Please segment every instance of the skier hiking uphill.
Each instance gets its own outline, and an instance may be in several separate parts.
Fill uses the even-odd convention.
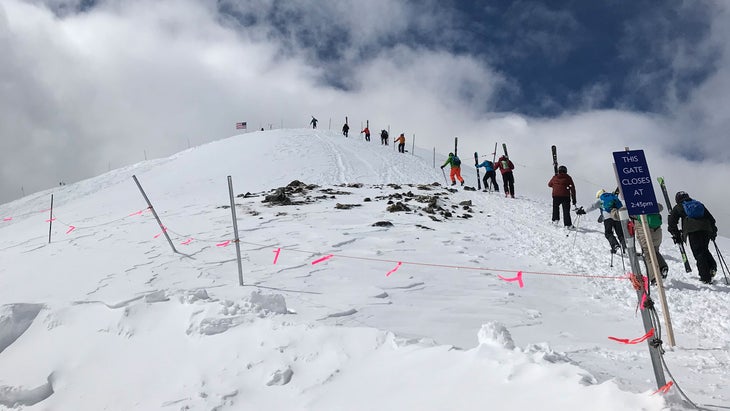
[[[456,178],[460,181],[462,187],[464,184],[464,180],[460,173],[460,169],[461,161],[458,156],[453,153],[449,153],[448,157],[445,163],[441,167],[442,170],[446,165],[451,165],[450,174],[450,178],[452,182],[452,186],[456,184]]]
[[[488,191],[489,184],[489,180],[491,180],[492,188],[493,186],[494,191],[499,192],[499,187],[496,180],[496,173],[494,167],[494,162],[486,160],[481,163],[475,165],[477,168],[484,167],[486,171],[483,178],[484,192]]]
[[[348,137],[349,129],[349,125],[346,123],[345,123],[342,128],[342,132],[345,137]]]
[[[388,145],[388,140],[389,134],[386,130],[382,129],[381,132],[380,137],[381,135],[381,145]]]
[[[642,254],[647,270],[647,274],[653,286],[656,284],[656,274],[654,270],[653,264],[650,264],[648,238],[651,238],[654,247],[654,251],[662,278],[667,278],[668,266],[659,249],[662,241],[662,228],[661,230],[662,219],[660,214],[648,214],[646,217],[648,229],[648,234],[644,229],[643,224],[638,216],[630,216],[634,229],[635,236],[641,246]],[[663,206],[659,203],[659,211],[663,211]]]
[[[675,196],[676,204],[669,213],[668,222],[668,230],[671,234],[675,245],[688,239],[696,264],[701,282],[710,284],[717,270],[717,263],[708,249],[710,240],[714,241],[717,235],[716,221],[710,212],[701,202],[694,200],[684,191],[678,191]],[[681,219],[682,229],[678,229],[678,223]]]
[[[558,169],[558,173],[552,177],[548,183],[548,187],[552,187],[552,196],[553,200],[552,211],[552,219],[553,223],[557,223],[560,219],[560,208],[562,207],[564,226],[573,229],[570,211],[570,204],[576,205],[576,192],[574,183],[571,177],[567,172],[567,166],[561,165]]]
[[[505,191],[505,196],[514,198],[514,178],[513,173],[514,165],[509,159],[507,155],[502,155],[497,162],[495,170],[500,170],[502,175],[504,191]]]
[[[314,117],[312,116],[310,123],[311,124],[313,129],[315,129],[317,128],[317,124],[318,120]]]
[[[599,208],[601,214],[597,222],[603,222],[604,226],[604,236],[609,242],[611,249],[611,253],[615,254],[620,250],[625,250],[626,245],[620,221],[619,210],[623,205],[618,197],[617,192],[607,192],[601,188],[596,195],[597,201],[586,210],[586,213]],[[604,218],[604,212],[608,214]]]
[[[365,139],[365,141],[370,141],[370,131],[368,127],[367,126],[360,132],[363,133],[364,133]]]
[[[398,144],[398,150],[400,153],[404,153],[406,151],[404,150],[405,144],[405,138],[404,133],[401,133],[399,137],[394,140],[394,144],[396,141]]]

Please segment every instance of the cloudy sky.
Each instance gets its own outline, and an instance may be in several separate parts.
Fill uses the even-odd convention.
[[[509,143],[513,160],[524,169],[545,169],[545,181],[522,181],[516,170],[517,186],[542,191],[552,171],[548,147],[555,143],[578,186],[580,199],[588,202],[599,187],[614,185],[611,153],[627,147],[645,150],[653,176],[665,175],[672,192],[682,189],[708,203],[716,217],[730,219],[730,210],[724,204],[724,179],[730,176],[730,142],[725,135],[730,126],[727,98],[730,93],[730,23],[727,1],[632,0],[576,1],[503,1],[285,0],[0,0],[0,157],[0,203],[58,184],[61,180],[70,183],[148,158],[164,157],[193,146],[236,134],[234,123],[247,120],[250,129],[306,127],[312,115],[318,117],[321,127],[340,128],[347,115],[354,130],[369,119],[371,128],[416,135],[416,144],[447,153],[458,135],[462,151],[491,152],[496,141]],[[241,167],[246,167],[246,158],[257,153],[241,153]]]

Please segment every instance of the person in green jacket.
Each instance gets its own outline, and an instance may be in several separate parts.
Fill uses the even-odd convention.
[[[452,182],[452,186],[456,184],[456,178],[460,181],[462,187],[464,184],[464,180],[460,174],[460,170],[461,160],[453,153],[449,153],[448,157],[445,163],[441,167],[442,170],[446,165],[451,165],[450,174],[450,178]]]

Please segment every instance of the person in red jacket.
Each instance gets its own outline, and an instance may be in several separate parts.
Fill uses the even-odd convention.
[[[514,169],[514,165],[509,159],[507,155],[502,155],[499,159],[495,166],[495,170],[500,170],[503,180],[503,185],[505,192],[505,196],[514,198],[514,178],[512,170]]]
[[[548,187],[552,187],[552,196],[553,200],[552,209],[552,222],[557,223],[560,219],[560,208],[562,207],[564,226],[573,229],[570,211],[570,206],[571,200],[574,207],[576,204],[576,192],[574,183],[571,177],[567,172],[567,166],[561,165],[558,169],[558,173],[552,177],[548,183]]]

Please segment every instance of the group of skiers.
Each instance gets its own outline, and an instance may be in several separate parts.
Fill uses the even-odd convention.
[[[718,231],[715,219],[707,208],[700,202],[691,198],[685,191],[678,191],[675,196],[676,205],[670,210],[667,223],[667,228],[675,244],[683,244],[687,239],[695,259],[700,281],[706,284],[710,284],[717,271],[717,263],[709,250],[709,242],[715,240]],[[647,270],[647,275],[652,284],[656,284],[657,275],[667,279],[668,265],[659,249],[662,239],[662,218],[659,213],[646,215],[646,229],[638,216],[630,216],[629,229],[640,245]],[[612,192],[601,189],[596,194],[596,200],[588,209],[576,208],[576,213],[580,216],[597,209],[601,211],[597,222],[604,224],[604,235],[609,243],[611,254],[626,251],[626,243],[618,210],[624,207],[618,195],[619,188]],[[553,205],[552,220],[555,225],[560,219],[560,209],[562,208],[564,226],[573,230],[569,203],[576,207],[576,194],[575,185],[565,166],[560,166],[557,173],[548,181],[548,186],[552,188]],[[655,272],[654,265],[649,263],[649,238],[651,238],[659,272]],[[663,207],[659,203],[659,211],[663,211]],[[680,220],[682,225],[679,229]]]
[[[405,143],[406,139],[404,133],[401,133],[394,141],[394,143],[399,143],[397,148],[400,153],[405,153]],[[381,138],[381,145],[388,145],[389,134],[387,130],[383,129],[380,134]],[[370,141],[371,133],[368,125],[359,133],[364,134],[365,141]],[[347,120],[342,127],[342,133],[345,137],[349,137],[349,133],[350,127]],[[318,120],[312,116],[310,123],[313,129],[316,129]]]
[[[700,202],[691,198],[685,191],[678,191],[675,196],[676,205],[670,210],[667,224],[667,228],[675,244],[683,244],[688,241],[695,260],[701,283],[710,284],[717,271],[717,263],[709,250],[709,243],[715,240],[718,231],[715,219],[707,208]],[[611,254],[624,253],[626,249],[626,241],[620,219],[619,212],[623,205],[619,197],[619,188],[611,192],[601,189],[596,194],[596,201],[586,209],[576,206],[576,191],[575,184],[566,167],[562,165],[556,168],[556,173],[548,182],[548,187],[552,189],[552,223],[558,224],[562,210],[564,227],[574,229],[570,209],[571,203],[575,208],[576,214],[580,216],[595,210],[601,211],[597,221],[604,224],[604,236],[608,240]],[[646,215],[647,231],[638,216],[630,216],[629,229],[639,243],[647,268],[647,275],[652,284],[656,284],[657,275],[666,278],[668,273],[668,264],[659,249],[662,239],[662,218],[659,213]],[[486,172],[483,178],[484,191],[493,190],[499,193],[499,186],[496,179],[496,170],[501,172],[505,196],[514,198],[514,165],[506,153],[506,147],[505,152],[496,162],[486,160],[480,163],[475,161],[475,168],[484,168]],[[465,181],[461,175],[461,159],[452,151],[440,169],[450,166],[450,178],[452,187],[459,181],[462,187]],[[653,264],[648,264],[650,238],[660,273],[655,273]],[[405,137],[402,132],[396,140],[399,152],[405,152]],[[388,145],[389,133],[385,130],[381,130],[381,145]],[[361,131],[365,136],[365,140],[370,142],[370,131],[367,126]],[[343,135],[348,136],[349,126],[346,121],[342,129]],[[317,122],[316,118],[312,117],[311,125],[316,128]],[[663,207],[659,204],[659,212],[663,211]]]
[[[489,191],[488,187],[492,187],[495,192],[499,192],[499,186],[496,180],[496,171],[499,170],[502,176],[504,192],[506,197],[515,198],[514,191],[514,174],[513,176],[514,165],[506,154],[501,156],[497,162],[486,160],[481,163],[475,163],[476,169],[484,167],[486,171],[483,179],[484,191]],[[461,176],[461,161],[457,155],[451,152],[445,162],[440,168],[443,169],[450,164],[450,172],[451,186],[455,185],[457,180],[464,186],[464,180]]]

